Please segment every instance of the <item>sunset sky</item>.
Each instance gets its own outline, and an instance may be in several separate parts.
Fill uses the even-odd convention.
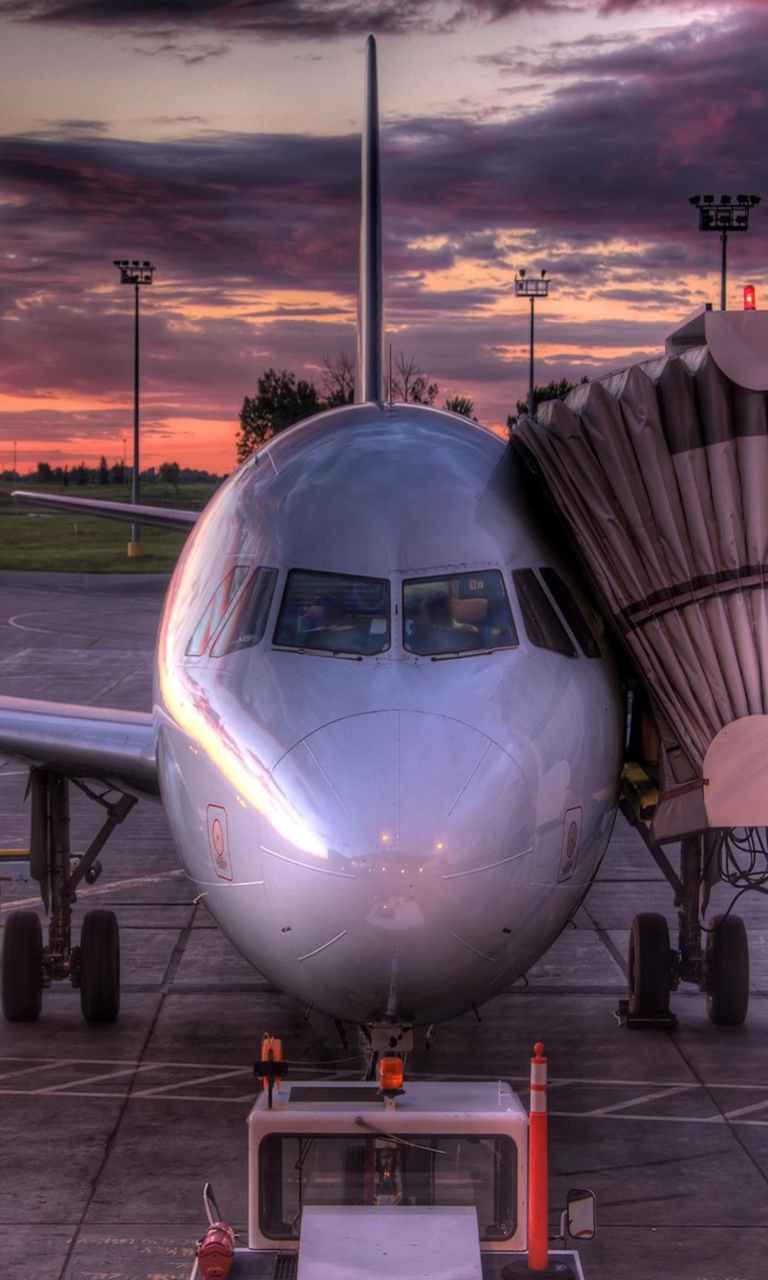
[[[382,133],[385,299],[388,340],[440,384],[439,404],[457,392],[472,397],[479,420],[499,429],[527,390],[529,304],[514,298],[514,271],[547,269],[553,281],[549,299],[537,305],[537,382],[604,371],[659,349],[669,328],[705,301],[719,302],[719,236],[699,233],[690,194],[761,194],[748,234],[729,237],[729,307],[741,307],[741,285],[755,283],[759,306],[768,304],[768,5],[766,0],[718,0],[717,4],[640,0],[159,0],[0,0],[0,469],[16,467],[119,459],[132,434],[133,290],[120,285],[113,258],[152,259],[156,283],[142,292],[142,466],[169,460],[226,473],[234,466],[238,409],[270,365],[322,383],[324,355],[354,354],[364,38],[377,36]]]

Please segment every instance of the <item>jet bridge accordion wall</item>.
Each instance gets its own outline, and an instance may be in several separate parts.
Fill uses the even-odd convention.
[[[662,795],[653,831],[659,841],[709,827],[765,826],[768,822],[768,399],[765,390],[746,390],[725,376],[705,346],[665,357],[572,391],[566,400],[542,404],[537,420],[521,418],[512,441],[541,474],[564,518],[593,584],[652,699],[662,740]]]

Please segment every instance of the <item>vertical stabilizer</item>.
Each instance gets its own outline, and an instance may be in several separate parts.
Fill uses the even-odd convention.
[[[380,178],[376,49],[374,37],[369,35],[366,45],[365,101],[361,161],[361,214],[358,316],[358,345],[357,400],[379,402],[383,399],[384,347],[381,255]]]

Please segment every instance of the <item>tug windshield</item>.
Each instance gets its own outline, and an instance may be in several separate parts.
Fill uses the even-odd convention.
[[[476,1208],[481,1241],[502,1241],[511,1238],[516,1228],[516,1145],[509,1136],[492,1134],[431,1135],[406,1136],[318,1134],[311,1136],[269,1134],[259,1145],[260,1227],[265,1236],[275,1239],[295,1239],[299,1236],[302,1209],[308,1205],[468,1206]]]

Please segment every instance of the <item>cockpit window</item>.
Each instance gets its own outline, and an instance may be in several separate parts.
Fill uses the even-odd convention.
[[[535,572],[531,569],[513,570],[513,579],[517,593],[527,636],[532,645],[570,657],[577,657],[576,650],[545,592]]]
[[[254,571],[247,585],[240,594],[214,641],[211,650],[211,656],[218,657],[258,644],[263,636],[278,574],[276,569],[261,566]]]
[[[239,565],[233,567],[216,589],[197,625],[184,651],[187,656],[199,656],[203,654],[233,601],[238,591],[249,572],[249,566]]]
[[[274,636],[274,644],[282,647],[366,656],[381,653],[390,647],[390,586],[388,580],[292,569],[289,574]]]
[[[403,583],[403,612],[404,646],[407,651],[418,655],[432,656],[511,647],[518,643],[501,573],[495,569],[478,572],[408,580]]]
[[[566,583],[557,571],[550,567],[543,567],[540,571],[545,584],[549,589],[558,607],[583,653],[590,658],[599,658],[601,654],[600,649],[584,615]]]

